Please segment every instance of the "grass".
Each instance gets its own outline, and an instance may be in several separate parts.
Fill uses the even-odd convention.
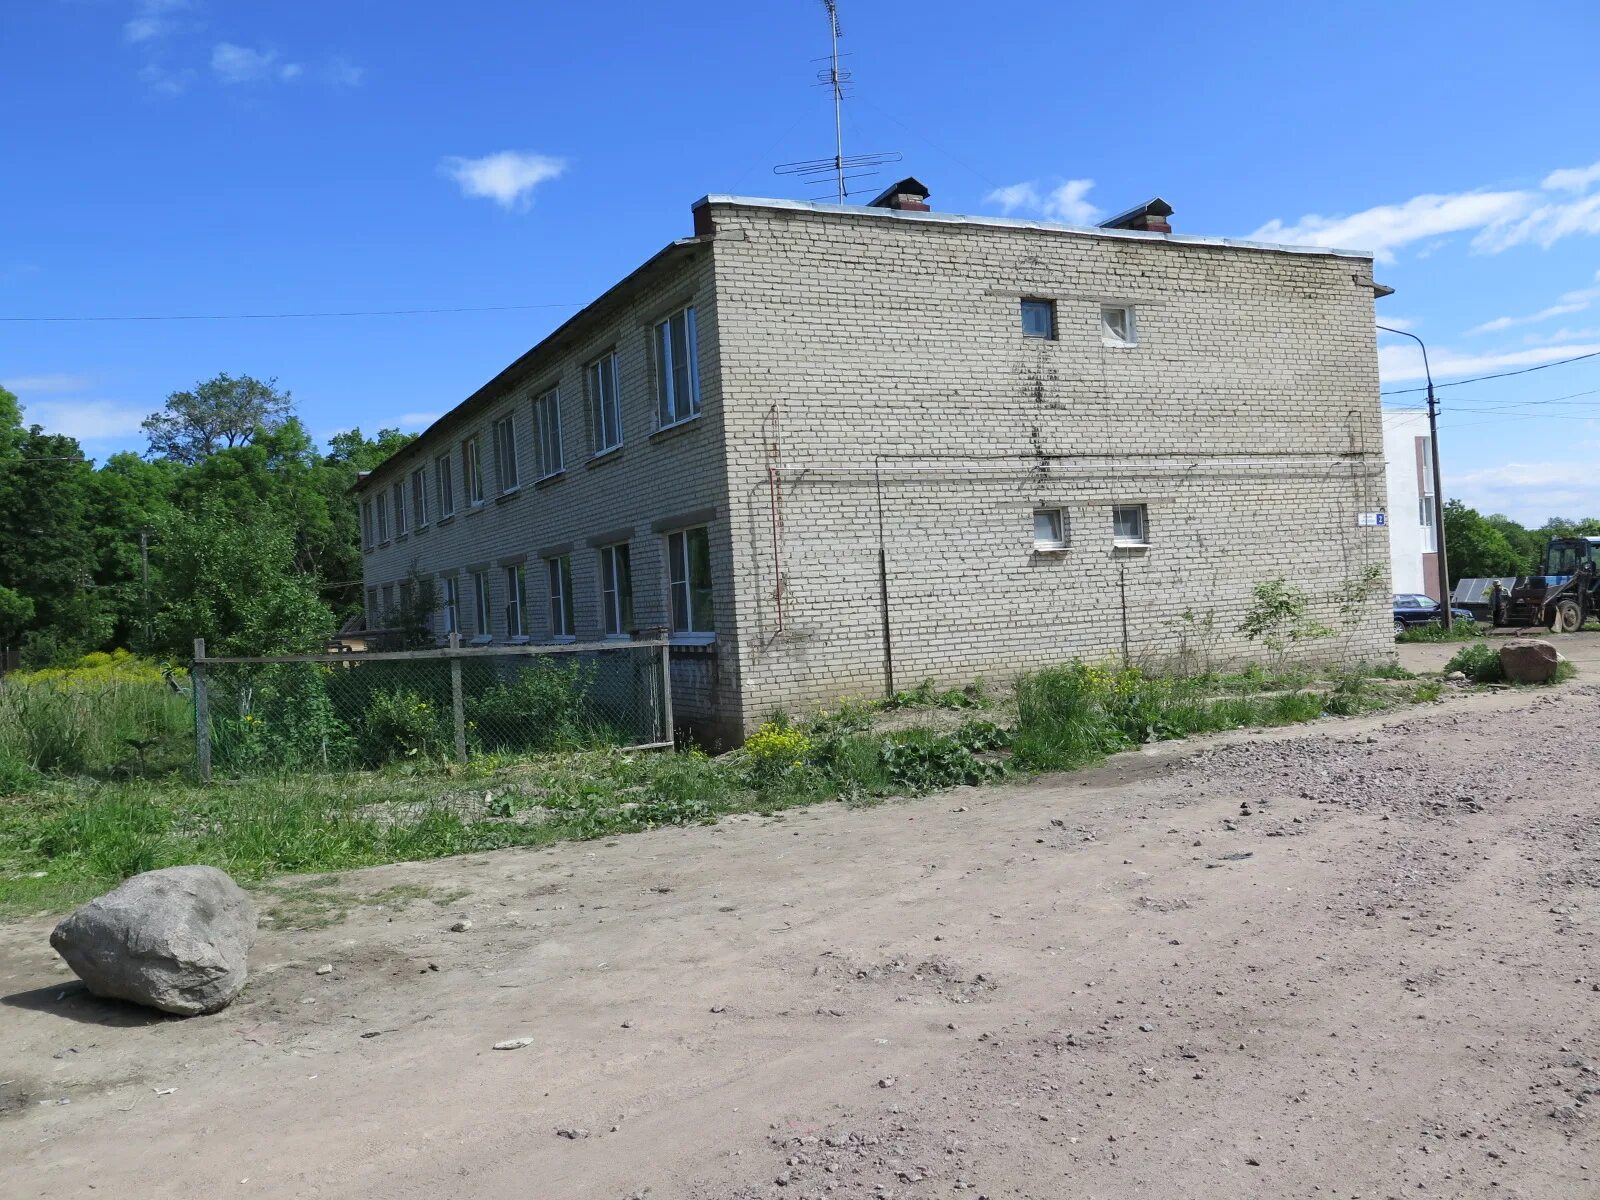
[[[34,774],[9,799],[0,798],[0,914],[59,911],[144,870],[182,863],[209,863],[256,888],[279,924],[333,923],[360,903],[451,902],[414,888],[354,897],[326,872],[700,823],[738,812],[775,814],[791,807],[830,801],[863,805],[1040,771],[1078,768],[1142,744],[1231,729],[1283,725],[1437,699],[1440,686],[1386,665],[1327,675],[1251,671],[1178,677],[1147,674],[1137,669],[1075,663],[1034,672],[1017,681],[1014,718],[1002,726],[970,702],[983,691],[927,692],[929,708],[955,707],[958,726],[878,729],[873,721],[883,704],[846,704],[796,723],[774,719],[729,754],[627,752],[612,748],[579,749],[530,758],[484,756],[464,765],[425,759],[366,772],[280,774],[200,787],[176,771],[161,779],[116,772],[65,777]],[[323,876],[291,886],[270,882],[285,875]],[[1463,648],[1461,655],[1493,651],[1476,642]]]
[[[1467,642],[1486,637],[1486,630],[1479,622],[1457,618],[1448,630],[1440,621],[1410,627],[1395,635],[1396,643],[1440,643]]]

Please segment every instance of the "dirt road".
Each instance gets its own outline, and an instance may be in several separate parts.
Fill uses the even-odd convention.
[[[1600,1197],[1600,803],[1596,791],[1600,688],[1578,684],[1540,695],[1506,693],[1461,699],[1387,720],[1351,720],[1126,755],[1104,770],[855,811],[835,807],[586,844],[355,873],[282,901],[282,913],[350,912],[321,930],[264,932],[245,999],[215,1017],[160,1021],[86,997],[54,965],[43,921],[0,928],[0,1194],[8,1197],[713,1198],[801,1197]]]

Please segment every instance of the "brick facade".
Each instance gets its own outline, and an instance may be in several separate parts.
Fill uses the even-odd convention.
[[[956,685],[1079,656],[1159,661],[1202,643],[1219,658],[1247,657],[1254,649],[1234,631],[1253,584],[1281,574],[1314,598],[1317,616],[1340,636],[1307,645],[1309,655],[1376,659],[1392,652],[1384,529],[1359,526],[1357,514],[1386,507],[1369,256],[1120,231],[1082,230],[932,214],[709,196],[695,208],[696,237],[672,246],[480,391],[366,481],[362,497],[385,495],[398,476],[480,432],[488,475],[486,505],[367,553],[368,588],[397,582],[413,564],[425,574],[499,567],[527,555],[534,639],[545,637],[541,556],[571,551],[579,638],[599,636],[598,540],[631,540],[638,624],[667,625],[666,531],[689,518],[709,531],[716,633],[710,646],[682,655],[680,712],[729,741],[777,709],[801,710],[848,695],[880,695],[887,683]],[[652,323],[687,302],[696,305],[702,410],[697,420],[657,434]],[[623,448],[591,463],[583,364],[613,345],[622,359]],[[555,385],[563,398],[566,471],[556,482],[533,483],[533,399]],[[522,488],[498,499],[489,426],[506,411],[516,414]],[[1334,596],[1343,583],[1376,567],[1384,581],[1356,621],[1345,621]],[[1113,546],[1112,508],[1143,505],[1147,546]],[[1024,336],[1022,299],[1054,304],[1054,338]],[[1101,328],[1104,305],[1133,309],[1134,345],[1112,344]],[[1065,526],[1061,548],[1034,547],[1034,510],[1060,510]]]

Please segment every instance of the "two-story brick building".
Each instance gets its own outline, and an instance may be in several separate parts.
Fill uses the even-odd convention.
[[[473,640],[596,640],[659,626],[671,631],[678,716],[731,741],[779,708],[794,710],[929,679],[950,686],[1080,656],[1156,660],[1200,645],[1221,659],[1255,651],[1235,629],[1255,583],[1281,575],[1309,594],[1338,637],[1311,647],[1324,656],[1377,658],[1391,653],[1385,532],[1360,520],[1385,506],[1370,255],[1172,234],[1159,201],[1093,228],[927,212],[923,187],[907,179],[866,207],[710,195],[693,206],[694,236],[672,243],[480,388],[361,484],[368,611],[376,621],[413,571],[436,581],[438,630]],[[1373,567],[1385,578],[1353,620],[1338,609],[1335,594]]]

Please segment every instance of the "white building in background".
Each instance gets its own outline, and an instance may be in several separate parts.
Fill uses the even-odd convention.
[[[1434,512],[1432,444],[1425,411],[1385,409],[1382,415],[1389,505],[1387,516],[1394,593],[1424,593],[1440,601],[1439,570]]]

